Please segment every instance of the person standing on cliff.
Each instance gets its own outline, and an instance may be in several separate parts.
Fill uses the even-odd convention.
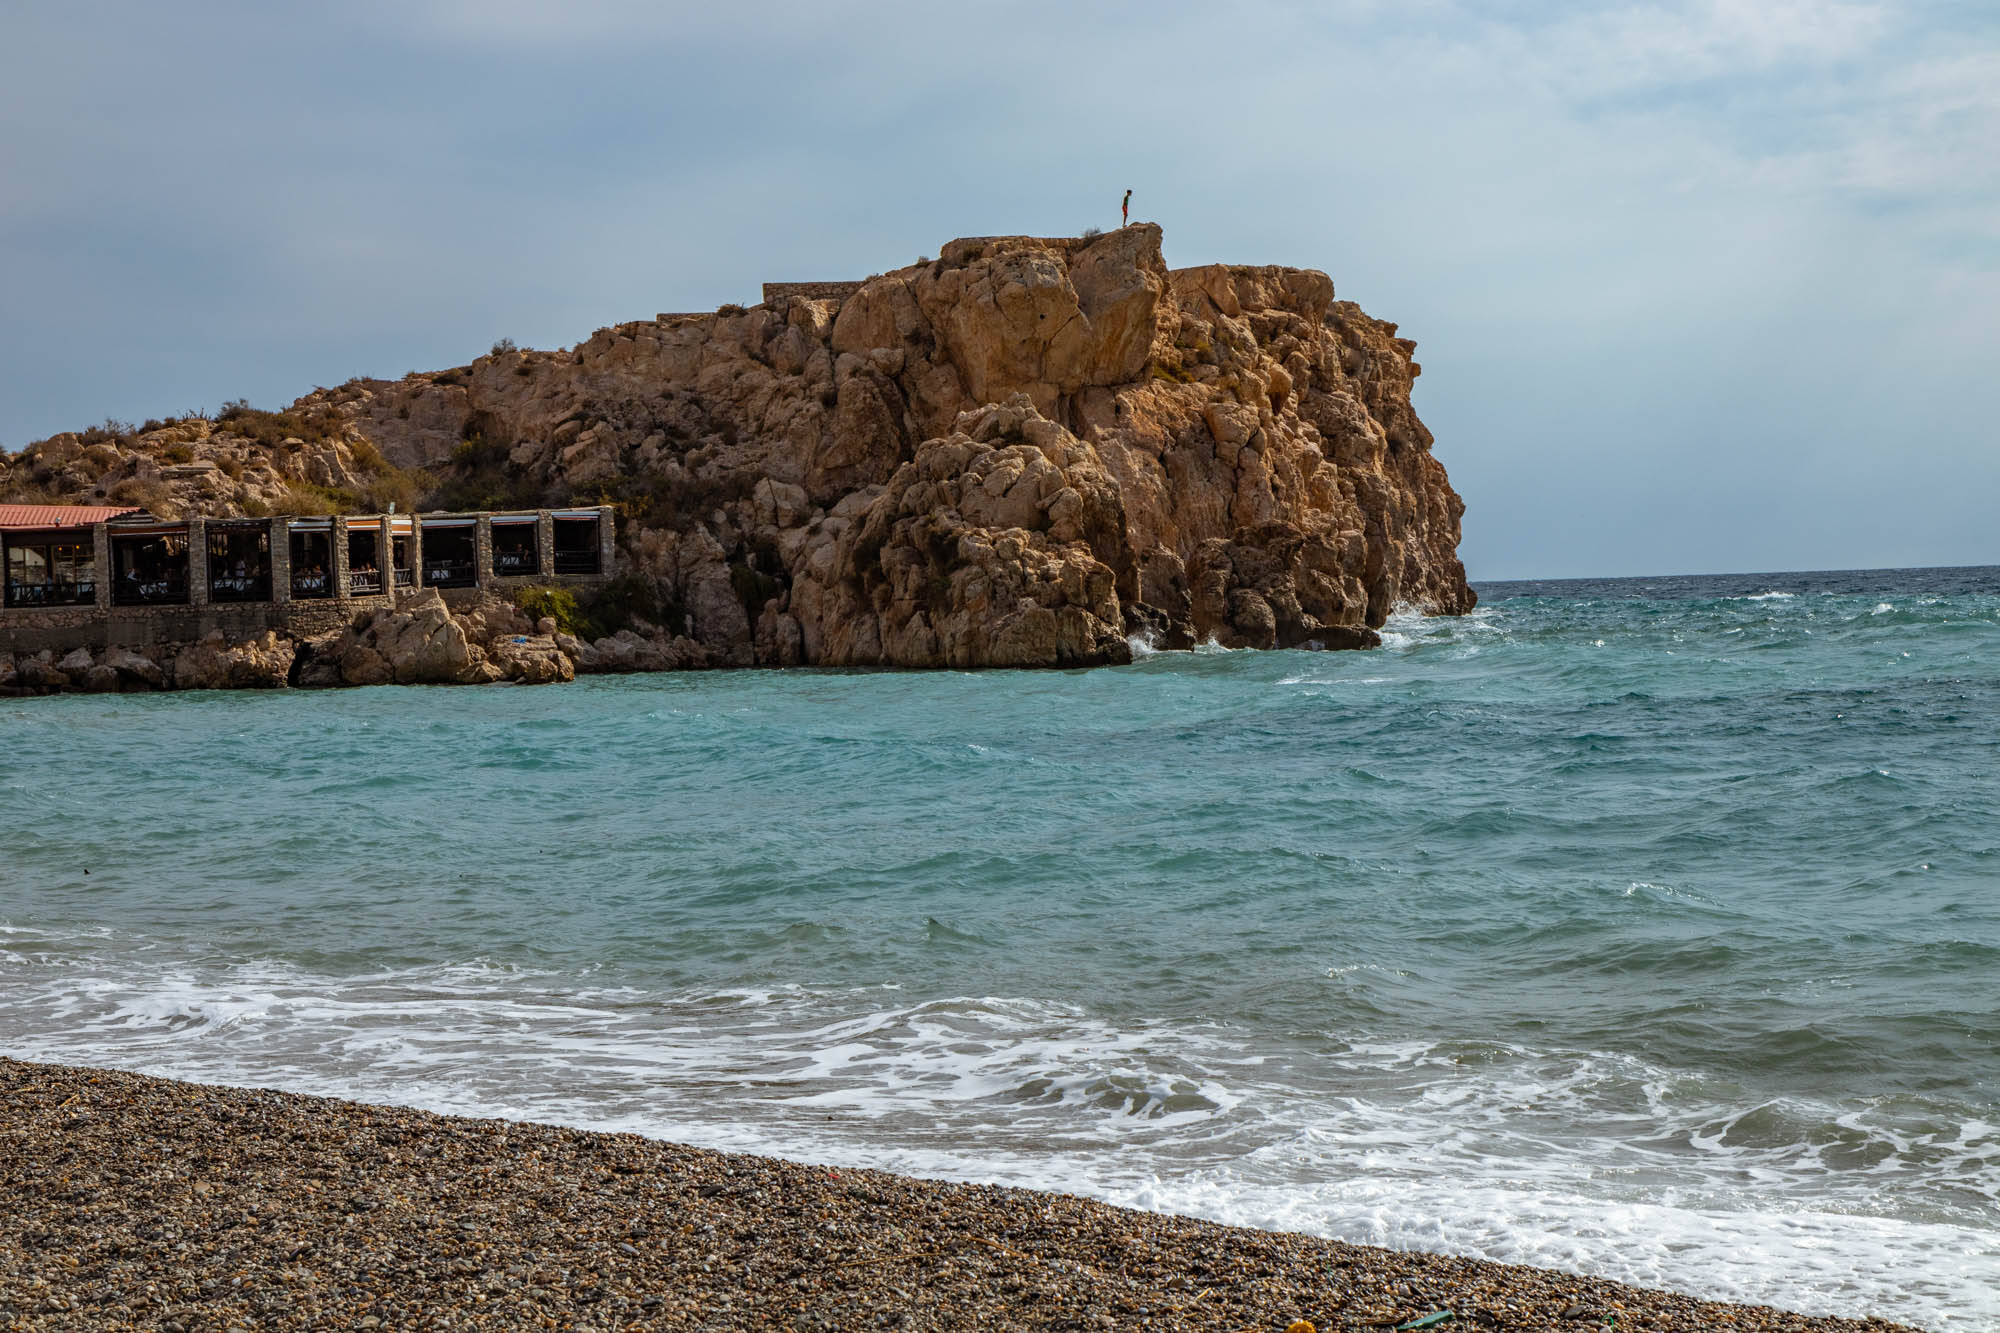
[[[1133,191],[1128,188],[1125,192],[1121,207],[1121,227],[1129,225],[1129,205]]]

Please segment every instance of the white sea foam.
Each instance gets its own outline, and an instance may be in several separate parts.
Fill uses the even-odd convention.
[[[33,962],[33,945],[0,968],[0,1049],[24,1056],[650,1134],[703,1145],[1076,1190],[1129,1204],[1402,1247],[1462,1252],[1815,1311],[1880,1312],[1948,1329],[2000,1318],[1987,1276],[2000,1264],[2000,1235],[1991,1227],[1881,1214],[1884,1173],[1927,1172],[1991,1209],[2000,1204],[2000,1128],[1982,1121],[1912,1128],[1884,1111],[1741,1103],[1727,1087],[1620,1056],[1418,1041],[1329,1041],[1274,1048],[1241,1029],[1111,1021],[1064,1001],[975,995],[908,1002],[894,986],[838,990],[793,986],[655,993],[569,974],[481,962],[334,977],[283,964],[100,958],[82,968]],[[1338,980],[1385,974],[1378,963],[1334,966]],[[1630,892],[1668,898],[1674,891],[1640,881]],[[1844,1170],[1843,1156],[1873,1159],[1871,1171]]]

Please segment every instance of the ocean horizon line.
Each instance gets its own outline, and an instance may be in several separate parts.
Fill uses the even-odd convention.
[[[2000,570],[2000,557],[1993,562],[1973,564],[1934,564],[1798,568],[1779,570],[1738,570],[1688,571],[1636,574],[1572,574],[1495,577],[1468,574],[1468,582],[1476,588],[1506,584],[1536,584],[1742,578],[1793,578],[1813,576],[1849,576],[1906,573],[1945,573]]]

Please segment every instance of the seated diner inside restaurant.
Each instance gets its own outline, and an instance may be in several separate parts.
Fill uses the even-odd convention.
[[[117,605],[185,604],[189,602],[189,538],[186,529],[112,535],[112,602]]]
[[[426,518],[423,524],[423,553],[424,581],[427,586],[445,588],[474,586],[476,582],[476,520],[469,517]]]
[[[538,524],[535,516],[499,515],[491,519],[494,573],[503,576],[535,575],[539,573]]]
[[[264,522],[236,523],[212,521],[207,525],[208,573],[211,600],[219,602],[271,600],[270,526]]]

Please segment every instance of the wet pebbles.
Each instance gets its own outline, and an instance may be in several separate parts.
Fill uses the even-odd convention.
[[[1565,1274],[1234,1228],[1026,1190],[944,1183],[697,1150],[658,1141],[0,1059],[0,1329],[92,1330],[136,1327],[193,1333],[286,1328],[369,1329],[1113,1329],[1284,1330],[1303,1318],[1322,1330],[1381,1330],[1447,1310],[1441,1329],[1887,1330],[1901,1326],[1732,1306]]]

